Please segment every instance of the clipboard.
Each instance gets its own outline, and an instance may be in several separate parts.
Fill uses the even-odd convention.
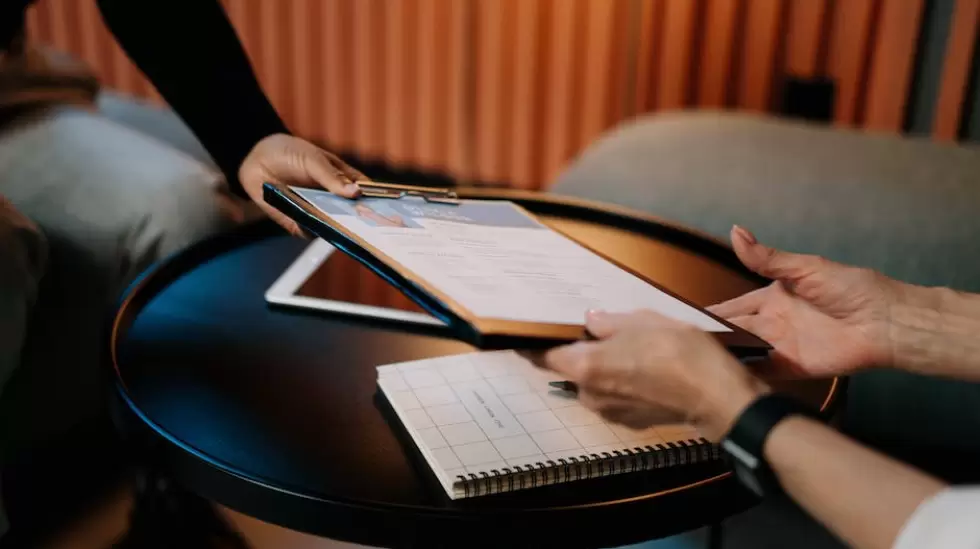
[[[591,338],[584,325],[554,324],[479,317],[427,281],[325,214],[288,186],[280,183],[264,183],[263,196],[267,203],[298,223],[306,231],[321,238],[348,255],[392,285],[427,312],[444,323],[454,337],[479,349],[490,350],[503,349],[540,350]],[[734,355],[740,358],[765,357],[772,349],[771,345],[751,333],[716,316],[607,256],[552,228],[547,227],[615,266],[716,321],[731,330],[727,332],[709,332]],[[363,197],[398,200],[408,196],[420,197],[427,202],[443,204],[457,204],[461,201],[453,190],[380,183],[360,183]],[[513,206],[534,217],[518,205]]]

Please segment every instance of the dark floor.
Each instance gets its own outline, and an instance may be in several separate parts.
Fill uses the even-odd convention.
[[[135,487],[131,482],[127,482],[94,505],[42,546],[42,549],[117,549],[134,547],[147,548],[144,539],[134,539],[130,527],[130,518],[133,508]],[[365,549],[365,546],[320,538],[282,528],[241,514],[220,506],[214,506],[216,513],[236,533],[236,539],[217,537],[201,539],[197,543],[174,545],[182,548],[199,547],[213,549],[284,549]],[[692,549],[704,547],[706,540],[704,533],[700,531],[688,535],[633,546],[629,549]]]
[[[278,527],[208,502],[140,469],[114,464],[103,468],[121,467],[117,475],[102,476],[108,480],[108,489],[89,491],[91,497],[68,502],[59,488],[76,479],[75,487],[96,481],[83,482],[76,471],[73,479],[58,478],[54,473],[32,483],[29,478],[19,478],[13,487],[23,489],[17,484],[27,484],[30,497],[26,507],[23,503],[11,514],[19,513],[21,519],[29,512],[34,526],[27,532],[14,529],[0,540],[0,549],[26,547],[46,549],[260,549],[269,548],[324,549],[350,549],[364,546],[320,538]],[[632,549],[702,549],[708,544],[704,530],[673,538],[631,546]],[[31,484],[42,489],[30,490]]]

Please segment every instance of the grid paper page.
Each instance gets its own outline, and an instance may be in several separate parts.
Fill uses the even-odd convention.
[[[378,367],[378,384],[450,495],[457,475],[492,473],[506,467],[534,465],[541,462],[674,442],[701,439],[700,433],[689,424],[663,425],[638,431],[605,422],[596,414],[580,405],[574,395],[549,387],[548,382],[562,379],[558,374],[537,367],[514,351],[495,351],[463,354]]]

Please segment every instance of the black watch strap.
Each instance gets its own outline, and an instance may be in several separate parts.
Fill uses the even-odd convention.
[[[736,475],[747,486],[760,496],[779,490],[778,484],[764,458],[763,449],[766,441],[773,428],[787,416],[800,415],[820,420],[819,413],[792,397],[777,393],[770,393],[757,399],[742,412],[730,431],[721,443],[722,448],[735,460]]]

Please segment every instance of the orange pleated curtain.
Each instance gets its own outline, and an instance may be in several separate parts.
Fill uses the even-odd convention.
[[[693,108],[719,108],[766,112],[776,108],[780,84],[787,76],[832,78],[836,85],[834,124],[877,131],[902,131],[924,3],[919,0],[222,0],[267,93],[294,132],[340,151],[402,167],[445,173],[464,183],[498,184],[533,189],[545,187],[576,154],[615,124],[651,111]],[[90,62],[107,86],[159,102],[159,96],[124,56],[102,24],[93,1],[41,0],[28,17],[32,39],[71,51]],[[977,0],[957,0],[957,14],[947,47],[947,63],[936,112],[936,137],[954,139],[966,90],[980,4]]]

